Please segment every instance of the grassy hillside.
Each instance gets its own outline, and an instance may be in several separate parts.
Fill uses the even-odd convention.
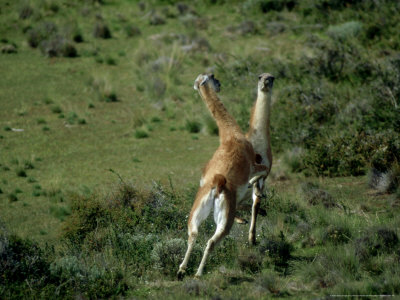
[[[400,294],[399,272],[400,119],[400,5],[395,1],[354,1],[326,0],[286,1],[264,0],[230,1],[150,1],[108,0],[66,1],[42,0],[38,1],[1,1],[0,6],[0,292],[1,298],[35,297],[102,298],[116,296],[184,298],[188,295],[201,298],[318,297],[335,294],[354,295]],[[193,87],[193,80],[201,72],[213,72],[222,83],[221,98],[243,129],[247,130],[250,109],[255,98],[258,73],[269,72],[275,76],[271,125],[274,163],[269,181],[270,196],[263,205],[268,215],[260,217],[257,247],[247,246],[247,225],[234,225],[232,232],[215,251],[206,267],[206,275],[200,281],[192,278],[207,240],[215,229],[211,217],[203,227],[184,282],[175,281],[175,274],[186,247],[186,220],[198,185],[201,169],[218,145],[217,127]],[[248,220],[250,212],[239,212]]]

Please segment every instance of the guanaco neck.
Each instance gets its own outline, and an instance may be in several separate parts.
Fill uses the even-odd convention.
[[[271,101],[272,95],[271,91],[265,92],[258,90],[257,99],[253,109],[250,121],[250,125],[249,134],[250,137],[256,134],[257,136],[261,135],[267,139],[269,145],[270,143],[270,123],[271,105]]]
[[[219,134],[221,142],[229,139],[235,136],[242,135],[242,131],[234,118],[228,112],[225,107],[216,94],[214,90],[207,85],[199,87],[199,92],[202,98],[216,122],[219,129]]]
[[[250,127],[248,132],[246,136],[253,146],[256,153],[260,154],[263,158],[262,163],[266,165],[270,169],[272,162],[272,153],[270,145],[270,123],[271,105],[272,91],[264,92],[258,89],[257,99],[255,104],[253,107],[250,120]]]

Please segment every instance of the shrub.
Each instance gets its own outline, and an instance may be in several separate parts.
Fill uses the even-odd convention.
[[[361,23],[357,21],[351,21],[342,24],[331,26],[328,29],[327,33],[333,38],[343,42],[345,40],[357,37],[361,32],[362,30],[362,23]]]
[[[124,295],[128,287],[128,286],[120,269],[115,267],[106,266],[95,263],[87,266],[82,260],[75,256],[64,256],[51,264],[50,269],[53,276],[58,278],[60,286],[59,287],[59,291],[61,294],[65,294],[69,291],[74,293],[79,292],[88,297],[105,298],[115,297],[117,295]]]
[[[165,19],[160,16],[156,13],[155,13],[151,15],[149,20],[149,24],[152,25],[164,25],[166,23]]]
[[[23,168],[26,170],[30,170],[35,168],[35,167],[32,162],[33,161],[28,160],[24,160],[23,164]]]
[[[282,291],[280,279],[278,275],[278,274],[275,273],[270,271],[263,274],[258,278],[256,282],[258,286],[264,289],[265,289],[272,294],[279,297],[280,296],[284,296],[284,294]]]
[[[251,273],[256,273],[261,271],[262,265],[262,256],[257,252],[250,249],[246,249],[242,250],[238,257],[238,264],[241,270]]]
[[[97,22],[94,28],[93,35],[96,38],[108,39],[112,38],[111,32],[109,28],[105,23],[101,22]]]
[[[56,34],[58,30],[56,25],[54,23],[50,22],[44,22],[42,23],[28,31],[28,42],[30,46],[34,48],[38,47],[41,43],[42,42],[50,38]]]
[[[111,195],[107,197],[109,207],[115,208],[118,207],[132,208],[135,210],[141,210],[145,204],[146,198],[146,194],[143,192],[138,190],[136,186],[130,183],[120,182],[116,188]]]
[[[108,56],[105,61],[107,61],[105,62],[109,65],[117,65],[117,63],[116,59],[110,56]]]
[[[199,296],[203,294],[206,289],[206,285],[200,281],[198,280],[192,279],[194,280],[188,280],[184,282],[183,288],[188,295],[193,296]]]
[[[36,244],[28,240],[22,239],[14,235],[8,236],[3,228],[0,228],[0,283],[2,286],[2,295],[9,295],[10,298],[24,298],[29,295],[32,297],[47,285],[50,284],[52,279],[50,275],[48,253],[46,253]]]
[[[400,182],[400,169],[399,164],[395,163],[390,171],[382,172],[375,168],[371,169],[368,174],[368,182],[370,187],[375,189],[382,193],[394,193],[399,190]]]
[[[10,202],[14,202],[18,201],[18,198],[15,193],[11,193],[8,195],[8,199]]]
[[[186,120],[186,122],[185,126],[186,130],[190,133],[199,133],[201,129],[201,123],[195,120]]]
[[[66,115],[67,123],[71,125],[75,124],[76,120],[77,122],[78,116],[75,112],[71,111],[73,112],[68,112],[67,117]]]
[[[17,53],[17,47],[15,45],[9,44],[11,45],[6,45],[2,47],[1,48],[1,53],[9,54],[16,53]]]
[[[54,105],[56,106],[52,106],[51,110],[52,112],[57,114],[62,113],[62,108],[58,105]]]
[[[117,95],[115,91],[109,91],[105,90],[103,94],[103,100],[106,102],[118,102],[119,100]]]
[[[317,205],[322,203],[326,208],[331,208],[336,206],[336,202],[330,194],[326,191],[319,188],[318,185],[314,184],[310,182],[308,182],[301,185],[301,189],[305,200],[308,204],[313,205]]]
[[[129,37],[135,37],[141,35],[141,30],[136,26],[130,24],[125,26],[125,32],[128,38]]]
[[[363,236],[356,240],[355,241],[355,255],[360,259],[364,261],[368,260],[371,257],[386,253],[393,253],[397,248],[399,244],[399,240],[395,230],[384,227],[379,227],[377,228],[371,228],[366,231]]]
[[[27,174],[24,168],[17,168],[16,173],[17,176],[20,177],[27,177]]]
[[[72,38],[74,42],[78,43],[82,43],[84,41],[83,34],[78,30],[74,32]]]
[[[297,5],[297,1],[295,0],[288,0],[284,1],[274,0],[248,0],[243,4],[243,8],[246,10],[250,10],[251,9],[255,10],[260,11],[263,13],[268,13],[272,11],[277,11],[279,12],[285,9],[291,10]]]
[[[336,245],[344,243],[347,243],[351,238],[351,234],[350,230],[346,227],[344,226],[340,226],[330,225],[324,230],[323,237],[323,241],[328,241]]]
[[[19,18],[23,20],[26,19],[30,18],[34,13],[34,11],[32,7],[30,5],[26,4],[21,7],[19,11]]]
[[[139,139],[148,138],[149,136],[148,132],[142,129],[136,129],[134,132],[134,134],[135,138]]]
[[[351,251],[352,250],[349,246],[343,247],[328,248],[325,252],[316,255],[312,263],[306,264],[303,268],[301,276],[310,280],[316,288],[330,288],[342,282],[351,282],[360,278],[361,266],[358,260]]]
[[[275,265],[279,269],[284,268],[285,271],[288,266],[288,262],[291,257],[291,254],[294,249],[293,245],[286,241],[285,236],[281,230],[279,237],[271,235],[263,238],[260,241],[259,249],[260,253],[268,255],[273,261]]]
[[[49,57],[56,57],[60,56],[67,57],[77,57],[78,55],[77,51],[75,47],[72,43],[62,36],[60,35],[56,35],[54,36],[41,42],[39,46],[43,54]]]
[[[45,119],[44,118],[41,118],[37,119],[37,124],[40,124],[38,125],[42,124],[46,124],[47,123]]]
[[[73,195],[71,201],[71,214],[69,218],[65,221],[63,228],[64,233],[64,237],[69,241],[78,245],[79,246],[86,236],[89,233],[99,226],[106,223],[109,213],[106,209],[103,203],[94,195],[90,196],[87,198],[77,195]]]
[[[171,276],[175,276],[177,270],[177,266],[182,262],[186,249],[186,242],[182,239],[172,239],[164,242],[160,242],[155,244],[151,254],[151,257],[155,268],[163,272],[163,274]]]

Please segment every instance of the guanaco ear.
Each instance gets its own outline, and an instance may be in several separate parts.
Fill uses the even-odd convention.
[[[214,177],[213,182],[213,187],[216,187],[217,196],[218,195],[221,193],[227,182],[226,177],[220,174],[216,174]]]

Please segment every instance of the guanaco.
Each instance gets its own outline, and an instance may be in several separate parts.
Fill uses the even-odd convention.
[[[195,276],[201,277],[208,256],[218,242],[229,233],[234,221],[236,210],[237,199],[242,198],[248,187],[249,181],[253,184],[267,174],[267,167],[256,163],[256,155],[251,144],[246,137],[235,120],[228,112],[216,94],[220,89],[220,84],[213,74],[199,75],[195,81],[194,87],[199,93],[216,122],[219,130],[220,145],[203,171],[200,187],[191,210],[188,222],[188,247],[183,262],[179,265],[178,278],[183,278],[185,270],[197,236],[200,225],[214,208],[214,220],[216,224],[216,230],[214,234],[208,241],[200,264]]]
[[[249,130],[246,135],[247,139],[249,140],[257,154],[256,162],[267,167],[267,173],[265,177],[261,178],[253,183],[253,192],[252,196],[253,200],[251,221],[249,233],[249,243],[253,245],[256,243],[256,221],[260,206],[261,199],[265,196],[265,190],[266,188],[265,181],[271,169],[272,163],[272,156],[270,138],[270,119],[272,96],[272,92],[274,77],[268,73],[259,74],[258,83],[257,99],[251,111],[250,124]]]

